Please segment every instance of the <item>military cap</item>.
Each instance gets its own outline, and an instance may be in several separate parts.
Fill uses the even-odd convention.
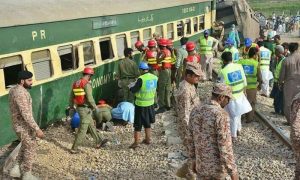
[[[217,83],[215,84],[214,84],[212,92],[215,94],[223,95],[228,97],[231,98],[232,98],[232,88],[229,86],[223,83]]]
[[[193,62],[188,62],[186,66],[187,71],[188,70],[192,70],[191,71],[198,76],[202,76],[203,74],[201,70],[201,67],[199,63]]]
[[[28,79],[32,78],[33,74],[29,71],[20,71],[18,74],[18,79],[22,79],[25,80],[23,79]]]

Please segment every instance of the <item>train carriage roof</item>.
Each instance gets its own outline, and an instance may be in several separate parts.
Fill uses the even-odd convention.
[[[68,20],[83,18],[102,16],[130,13],[164,8],[195,3],[211,1],[212,0],[0,0],[0,16],[1,18],[0,23],[0,27],[6,27],[20,25],[32,24],[50,22]]]

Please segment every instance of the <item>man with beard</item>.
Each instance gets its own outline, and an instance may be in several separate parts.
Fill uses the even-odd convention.
[[[12,116],[12,120],[13,128],[22,144],[20,151],[17,158],[18,163],[14,166],[10,172],[10,176],[17,178],[21,178],[21,172],[22,170],[22,179],[33,180],[38,179],[31,174],[34,158],[36,154],[35,148],[36,150],[36,142],[35,137],[43,138],[44,134],[35,121],[33,117],[32,108],[32,99],[27,89],[31,89],[32,83],[32,78],[33,74],[28,71],[22,71],[18,73],[18,84],[10,90],[9,95],[10,111]],[[20,164],[21,165],[21,171],[20,169]]]

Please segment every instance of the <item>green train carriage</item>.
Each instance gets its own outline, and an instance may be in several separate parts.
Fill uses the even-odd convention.
[[[145,43],[152,38],[152,34],[156,32],[167,38],[172,39],[177,47],[179,39],[183,36],[188,37],[193,40],[197,40],[204,29],[210,29],[215,17],[215,0],[178,0],[168,1],[152,0],[147,2],[135,0],[109,2],[97,0],[71,2],[54,0],[50,1],[40,0],[22,1],[13,0],[4,2],[0,8],[0,14],[2,18],[0,22],[0,129],[0,146],[7,144],[16,139],[11,123],[8,100],[9,89],[17,83],[17,72],[23,69],[33,72],[33,87],[30,91],[33,101],[34,118],[41,127],[45,127],[49,124],[65,116],[65,109],[68,105],[69,97],[72,83],[79,78],[84,67],[88,65],[94,68],[95,74],[92,80],[93,94],[96,100],[102,98],[113,99],[117,90],[117,83],[115,79],[115,73],[118,61],[123,58],[123,48],[128,47],[134,48],[134,44],[138,39]],[[139,53],[135,50],[135,61],[139,60]]]

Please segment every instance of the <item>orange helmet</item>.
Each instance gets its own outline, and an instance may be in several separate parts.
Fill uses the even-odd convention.
[[[173,44],[173,41],[170,39],[167,40],[167,45],[170,46],[174,45]]]
[[[98,104],[102,105],[107,103],[104,101],[106,100],[100,99],[102,100],[99,100]]]
[[[195,48],[195,43],[190,41],[191,42],[187,42],[186,45],[186,50],[189,51],[193,51]]]
[[[155,47],[156,45],[156,41],[154,40],[149,40],[148,43],[148,47]]]
[[[89,67],[85,67],[83,71],[84,74],[94,75],[94,71],[93,68]]]
[[[162,39],[159,39],[159,45],[162,46],[167,46],[168,44],[168,40],[164,38],[160,38]]]
[[[142,41],[138,41],[135,43],[135,47],[138,48],[142,46],[143,44],[143,42]]]

